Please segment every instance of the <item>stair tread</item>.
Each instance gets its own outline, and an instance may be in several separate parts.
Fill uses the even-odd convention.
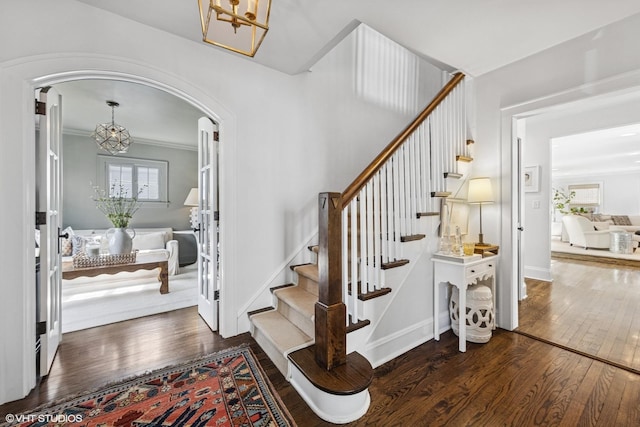
[[[279,299],[287,303],[291,307],[300,313],[311,319],[313,318],[315,311],[315,304],[318,300],[317,296],[310,293],[298,286],[279,289],[274,291],[274,295]]]
[[[410,262],[408,259],[398,259],[400,260],[396,260],[382,263],[381,267],[383,270],[388,269],[404,266]]]
[[[440,212],[434,211],[432,212],[421,212],[417,213],[417,217],[419,218],[425,216],[439,216],[440,214]]]
[[[262,308],[250,311],[247,312],[248,317],[250,317],[254,315],[268,311],[272,311],[276,309],[273,307],[264,307]]]
[[[274,310],[257,314],[250,318],[255,327],[259,329],[266,336],[283,355],[294,349],[298,349],[302,347],[313,343],[314,339],[306,334],[287,319],[280,313]]]
[[[297,274],[304,276],[318,283],[319,281],[319,275],[318,268],[317,264],[308,264],[295,267],[294,270]]]
[[[444,172],[444,178],[446,178],[459,179],[463,177],[463,174],[454,172]]]
[[[291,353],[288,357],[314,386],[328,393],[335,395],[352,395],[367,389],[373,380],[373,368],[366,358],[358,353],[354,352],[347,354],[346,363],[336,367],[328,371],[322,368],[315,360],[315,347],[311,346]]]
[[[416,234],[414,235],[409,235],[401,236],[401,242],[408,242],[412,241],[421,240],[425,238],[427,236],[423,234]]]
[[[370,292],[365,293],[361,293],[358,295],[358,299],[362,301],[366,301],[386,295],[393,291],[392,290],[392,289],[388,287],[384,287],[377,290]]]
[[[451,195],[451,192],[441,191],[440,192],[434,191],[435,192],[431,192],[431,197],[443,197],[445,198]]]

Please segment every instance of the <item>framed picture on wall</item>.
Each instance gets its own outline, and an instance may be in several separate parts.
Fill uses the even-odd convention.
[[[524,167],[523,180],[523,186],[525,192],[539,192],[540,169],[540,165],[530,166]]]
[[[450,235],[455,235],[456,227],[460,228],[461,235],[464,236],[468,234],[469,212],[469,206],[464,199],[447,199],[446,203],[448,208],[449,216],[448,222]]]

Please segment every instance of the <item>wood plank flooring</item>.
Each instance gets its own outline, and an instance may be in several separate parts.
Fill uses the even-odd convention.
[[[548,282],[526,279],[528,298],[519,303],[519,331],[631,369],[640,374],[640,268],[620,265],[608,265],[599,263],[564,259],[553,259],[551,265],[553,282]]]
[[[588,358],[515,333],[498,330],[487,344],[469,344],[467,353],[458,353],[458,338],[450,332],[443,334],[440,342],[430,341],[377,368],[370,390],[371,406],[366,415],[350,426],[496,426],[500,425],[523,426],[551,425],[568,426],[635,426],[640,424],[640,376]],[[249,341],[257,358],[299,426],[329,426],[314,414],[247,333],[227,340],[211,332],[197,315],[194,307],[96,328],[65,334],[51,373],[27,398],[0,406],[0,421],[8,413],[30,410],[43,403],[94,388],[106,383],[193,358]]]

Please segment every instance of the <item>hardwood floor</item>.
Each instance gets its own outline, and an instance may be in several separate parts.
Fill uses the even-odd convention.
[[[553,259],[551,265],[553,282],[548,282],[526,279],[528,297],[519,304],[519,331],[628,368],[640,374],[640,269],[636,267],[561,259]]]
[[[487,344],[468,344],[467,353],[459,353],[457,337],[450,332],[443,334],[440,342],[430,341],[377,368],[370,390],[371,405],[366,415],[351,426],[442,426],[549,425],[572,426],[619,425],[623,426],[640,425],[640,376],[612,366],[515,333],[498,330]],[[41,404],[98,387],[106,383],[248,342],[291,414],[300,426],[322,426],[329,425],[313,413],[247,333],[227,340],[213,334],[199,318],[194,307],[67,334],[65,334],[51,373],[27,398],[0,406],[1,420],[5,414],[31,410]]]

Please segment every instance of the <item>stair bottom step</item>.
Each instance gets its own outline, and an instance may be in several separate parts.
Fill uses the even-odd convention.
[[[346,359],[346,363],[328,371],[319,366],[315,360],[315,346],[312,346],[293,352],[288,357],[296,366],[315,387],[327,393],[338,395],[351,395],[359,393],[368,388],[372,381],[373,377],[373,368],[366,358],[356,352],[348,354]]]
[[[254,314],[250,319],[254,327],[254,331],[253,336],[267,354],[285,377],[287,377],[288,372],[288,362],[286,358],[288,353],[308,346],[314,344],[314,339],[303,332],[278,312],[275,310]]]

